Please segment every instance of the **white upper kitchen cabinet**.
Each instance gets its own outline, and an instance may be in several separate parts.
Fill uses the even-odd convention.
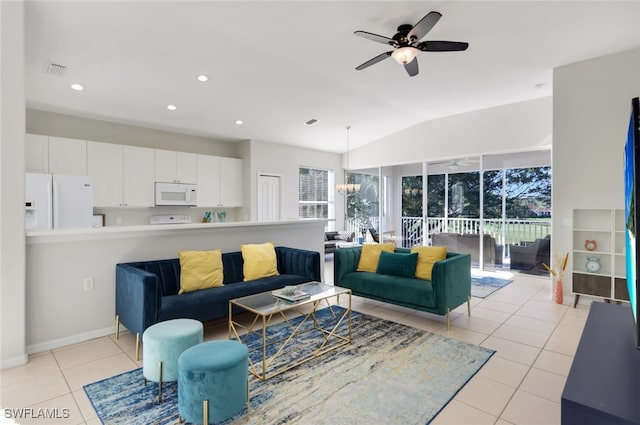
[[[124,164],[123,171],[124,189],[124,206],[131,207],[150,207],[155,205],[155,154],[154,149],[130,146],[124,146]]]
[[[154,185],[154,149],[114,144],[95,142],[89,141],[87,145],[88,157],[88,173],[92,178],[94,189],[94,207],[153,207],[155,192]]]
[[[28,172],[49,173],[49,168],[48,164],[49,160],[48,136],[31,134],[25,134],[25,171]]]
[[[241,159],[229,158],[206,155],[197,155],[198,199],[198,206],[207,207],[238,207],[242,206],[243,199],[242,195],[243,181],[243,162]]]
[[[197,171],[198,195],[197,202],[198,206],[211,207],[215,207],[219,205],[220,201],[220,158],[216,156],[204,155],[197,155]]]
[[[243,205],[243,160],[234,158],[220,157],[220,200],[221,206],[228,207],[239,207]]]
[[[161,150],[155,150],[155,181],[159,182],[178,183],[186,183],[195,184],[197,181],[197,155],[190,153]]]
[[[49,136],[49,142],[48,146],[49,156],[49,173],[56,174],[79,175],[87,175],[87,142],[84,140],[72,139],[59,137]]]
[[[123,146],[115,144],[87,141],[88,174],[92,179],[94,191],[94,207],[123,207]]]

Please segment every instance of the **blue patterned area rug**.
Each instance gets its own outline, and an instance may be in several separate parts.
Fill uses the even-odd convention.
[[[485,298],[493,293],[499,289],[507,285],[513,281],[510,279],[503,279],[494,277],[486,276],[476,276],[472,275],[471,292],[472,297]]]
[[[287,423],[312,424],[361,423],[410,424],[423,425],[429,423],[494,354],[493,350],[370,316],[353,312],[353,342],[264,382],[251,378],[249,415],[244,411],[223,424],[280,424]],[[164,403],[157,404],[157,384],[151,383],[144,387],[142,369],[138,369],[87,385],[84,389],[103,424],[149,425],[150,424],[178,424],[177,384],[173,382],[163,384]],[[269,326],[269,334],[275,337],[286,335],[288,331],[285,323]],[[330,310],[326,308],[316,313],[320,321],[331,320]],[[304,338],[322,338],[309,331]],[[334,306],[337,314],[342,309]],[[256,341],[248,341],[250,347]]]

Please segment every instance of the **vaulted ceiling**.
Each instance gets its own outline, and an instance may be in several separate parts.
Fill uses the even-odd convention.
[[[345,151],[345,126],[349,125],[352,149],[429,119],[546,96],[552,94],[552,69],[559,66],[640,46],[640,1],[395,1],[379,2],[357,1],[205,1],[141,2],[117,1],[95,2],[26,1],[26,89],[27,107],[204,136],[222,140],[263,140],[334,152]],[[391,58],[359,72],[355,67],[390,48],[353,35],[357,29],[391,37],[399,24],[414,24],[432,9],[444,15],[423,40],[448,40],[469,42],[468,51],[443,53],[419,52],[420,73],[412,78]],[[62,77],[46,72],[50,62],[67,67]],[[85,86],[80,93],[69,88],[72,82]],[[198,82],[197,75],[208,75],[208,82]],[[311,127],[303,124],[312,118],[319,122]],[[170,103],[178,107],[174,112],[166,109]]]

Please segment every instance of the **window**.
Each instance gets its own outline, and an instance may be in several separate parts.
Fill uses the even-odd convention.
[[[334,174],[332,171],[301,167],[299,170],[299,218],[321,218],[329,220],[328,230],[334,229],[335,221],[335,209],[334,190],[330,190],[334,185]]]
[[[380,186],[380,179],[378,175],[349,172],[347,176],[349,183],[356,183],[361,185],[360,191],[350,196],[346,197],[346,211],[347,217],[346,230],[349,231],[363,232],[363,238],[366,233],[366,229],[372,227],[380,231],[379,222],[379,212],[380,198],[379,194]]]

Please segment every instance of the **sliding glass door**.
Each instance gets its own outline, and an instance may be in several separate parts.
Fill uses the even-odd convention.
[[[361,191],[346,198],[346,230],[355,231],[366,241],[373,241],[371,228],[380,241],[393,240],[397,246],[410,247],[417,245],[447,245],[450,251],[470,253],[474,267],[487,268],[508,266],[510,259],[510,246],[532,244],[538,239],[548,238],[550,230],[551,200],[551,183],[550,150],[480,156],[382,167],[354,171],[349,174],[349,180],[361,184]]]
[[[360,184],[360,190],[353,194],[346,196],[346,218],[345,229],[350,232],[355,232],[357,238],[362,238],[362,241],[373,241],[372,233],[379,231],[380,201],[380,179],[378,169],[369,169],[367,170],[355,170],[348,173],[349,182]]]

